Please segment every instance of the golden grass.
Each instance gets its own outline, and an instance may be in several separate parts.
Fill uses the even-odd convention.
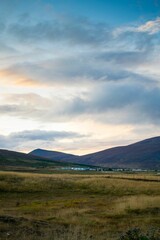
[[[32,239],[38,235],[44,239],[68,239],[88,240],[90,235],[93,235],[92,239],[116,239],[120,232],[123,232],[130,228],[137,226],[145,230],[151,227],[157,227],[160,223],[159,218],[160,206],[160,176],[153,174],[120,174],[116,173],[106,174],[102,173],[96,174],[33,174],[28,173],[0,172],[0,228],[3,230],[0,233],[0,239],[5,239],[6,233],[11,232],[18,231],[20,236],[25,228],[24,239]],[[5,216],[12,217],[15,223],[5,222]],[[15,237],[12,235],[13,240],[17,239],[15,232]],[[29,233],[34,231],[34,235]]]

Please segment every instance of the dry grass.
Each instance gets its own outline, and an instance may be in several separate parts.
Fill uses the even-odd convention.
[[[139,227],[145,230],[151,227],[158,227],[160,224],[159,218],[160,208],[160,176],[153,174],[146,174],[142,175],[138,174],[106,174],[102,173],[98,174],[43,174],[38,174],[5,172],[1,172],[0,175],[0,233],[0,239],[29,239],[45,239],[45,240],[52,239],[57,240],[64,239],[68,240],[109,239],[117,239],[119,234],[130,228]]]

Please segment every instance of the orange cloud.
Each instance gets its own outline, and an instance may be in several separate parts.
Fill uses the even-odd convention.
[[[37,86],[37,85],[36,81],[35,81],[24,76],[8,70],[0,70],[0,83],[8,85],[13,85],[20,86],[33,87]]]

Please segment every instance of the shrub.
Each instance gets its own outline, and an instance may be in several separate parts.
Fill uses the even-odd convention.
[[[129,230],[118,239],[121,240],[160,240],[160,229],[152,229],[146,233],[143,233],[139,228],[136,228]]]

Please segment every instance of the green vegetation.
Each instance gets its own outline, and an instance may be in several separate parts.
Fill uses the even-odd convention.
[[[25,154],[23,153],[5,150],[1,150],[0,148],[0,167],[1,171],[9,171],[24,172],[43,173],[52,173],[59,168],[77,167],[81,168],[85,167],[97,168],[89,165],[79,164],[78,164],[70,162],[63,162],[51,160],[43,158],[37,156],[33,156],[29,154]]]
[[[113,240],[122,239],[126,240],[130,239],[137,240],[158,240],[160,236],[157,230],[160,224],[160,219],[159,217],[160,209],[159,205],[160,201],[160,177],[155,174],[118,174],[114,173],[110,174],[104,174],[100,173],[96,174],[81,174],[77,173],[67,174],[42,174],[24,173],[2,172],[0,174],[0,239],[10,239],[15,240],[19,239],[26,240],[40,239],[49,240],[86,240],[90,239],[99,240]],[[127,238],[129,234],[138,234],[144,238]],[[140,228],[143,233],[127,232],[131,229],[136,229]],[[148,229],[156,229],[156,234],[147,235]]]

